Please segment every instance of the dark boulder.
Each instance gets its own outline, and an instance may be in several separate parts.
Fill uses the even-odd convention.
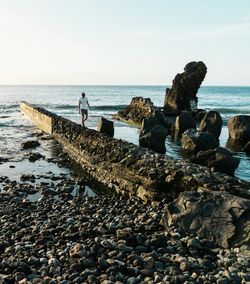
[[[201,122],[201,121],[205,116],[207,112],[207,111],[202,109],[198,109],[197,111],[192,114],[194,114],[193,119],[194,117],[195,121],[200,122]]]
[[[155,115],[155,111],[158,107],[155,107],[150,99],[151,98],[136,97],[134,98],[133,98],[130,104],[122,110],[121,109],[118,113],[113,116],[115,119],[122,120],[131,121],[135,123],[141,123],[144,118],[148,118],[153,116]]]
[[[28,140],[30,141],[23,142],[21,145],[22,149],[24,150],[37,147],[41,145],[40,144],[38,141],[34,140]]]
[[[221,147],[217,147],[216,149],[210,149],[205,151],[201,151],[195,156],[191,158],[191,162],[202,165],[207,166],[211,168],[214,168],[215,171],[217,171],[228,174],[233,176],[235,171],[237,168],[239,164],[240,160],[237,158],[233,157],[232,153],[226,149]]]
[[[175,139],[179,139],[184,132],[188,129],[196,129],[196,123],[195,121],[189,114],[185,113],[186,114],[182,114],[176,118],[175,127]]]
[[[166,148],[165,143],[166,137],[169,133],[168,129],[160,125],[156,125],[156,126],[151,129],[151,130],[139,138],[139,145],[143,147],[151,149],[159,153],[165,154],[164,153],[166,152]]]
[[[204,117],[201,121],[199,127],[199,129],[200,131],[209,132],[214,135],[218,140],[219,138],[221,133],[222,125],[222,118],[220,114],[216,111],[210,111],[206,113]]]
[[[170,132],[171,125],[165,117],[161,112],[157,110],[154,115],[155,116],[151,116],[153,117],[143,119],[141,126],[140,132],[140,136],[142,136],[151,131],[155,126],[160,125],[167,129]]]
[[[40,159],[45,159],[45,156],[40,154],[41,153],[31,153],[28,158],[30,162],[34,162]]]
[[[24,174],[20,176],[20,180],[22,181],[26,181],[35,182],[36,179],[34,175],[32,174],[26,174],[28,175]]]
[[[164,104],[164,110],[166,111],[179,113],[181,111],[196,111],[197,109],[198,98],[196,96],[199,88],[206,75],[207,69],[206,65],[201,61],[197,62],[191,62],[186,65],[183,73],[177,74],[173,82],[171,89],[166,88],[166,92]]]
[[[0,164],[5,163],[3,162],[8,162],[9,160],[9,158],[1,157],[0,158]]]
[[[103,117],[102,116],[97,127],[97,131],[105,134],[111,137],[115,136],[114,135],[114,125],[113,121],[110,121],[106,119]]]
[[[250,154],[250,140],[249,142],[245,144],[245,146],[241,149],[248,154]]]
[[[225,192],[207,191],[203,191],[201,192],[182,192],[176,200],[166,206],[164,214],[161,223],[167,227],[174,226],[179,228],[186,233],[195,233],[200,238],[204,238],[216,241],[216,243],[225,248],[250,244],[249,243],[250,225],[250,200],[235,196]]]
[[[204,151],[209,149],[213,149],[219,146],[218,140],[210,133],[208,132],[203,132],[193,129],[188,129],[183,133],[181,141],[181,148],[184,154],[195,154],[199,152],[200,151]]]
[[[237,144],[239,144],[243,146],[250,140],[250,116],[244,115],[238,115],[240,116],[235,116],[229,119],[228,122],[229,139]]]

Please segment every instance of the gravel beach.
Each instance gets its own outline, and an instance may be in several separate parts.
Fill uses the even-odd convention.
[[[70,189],[65,193],[65,184],[69,185],[72,181],[65,179],[64,183],[58,184],[39,199],[33,202],[19,194],[20,188],[25,188],[30,192],[38,190],[35,185],[14,183],[5,177],[1,177],[1,184],[3,185],[0,196],[1,207],[0,214],[0,283],[63,283],[208,283],[250,283],[250,257],[243,248],[223,249],[208,239],[199,239],[194,235],[187,235],[173,226],[167,230],[160,224],[165,203],[169,200],[163,200],[159,204],[146,205],[137,200],[113,196],[102,195],[91,197],[85,194],[82,186],[75,195],[70,194]]]

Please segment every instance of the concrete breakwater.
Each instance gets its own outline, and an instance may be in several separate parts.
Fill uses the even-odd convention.
[[[216,172],[208,168],[190,163],[184,160],[176,160],[135,145],[122,140],[111,138],[94,130],[84,128],[80,125],[71,121],[56,115],[44,109],[22,102],[20,106],[22,112],[26,114],[37,126],[46,132],[51,133],[58,142],[62,144],[65,150],[83,169],[104,186],[119,193],[138,197],[146,201],[159,200],[170,195],[176,198],[181,191],[200,191],[204,190],[221,191],[226,191],[234,195],[249,198],[250,183]]]

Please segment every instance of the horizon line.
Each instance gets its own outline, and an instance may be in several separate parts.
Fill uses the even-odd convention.
[[[121,87],[163,87],[169,87],[173,85],[157,84],[0,84],[0,86],[38,86],[49,86],[53,87],[60,86],[84,86],[88,87],[97,86],[110,87],[114,86]],[[207,87],[250,87],[250,85],[222,85],[206,84],[201,86],[198,88]]]

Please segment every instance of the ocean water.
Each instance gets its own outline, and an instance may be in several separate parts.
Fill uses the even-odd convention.
[[[30,85],[26,86],[0,86],[0,157],[11,157],[12,160],[17,160],[20,155],[20,147],[21,141],[26,140],[33,126],[19,111],[19,105],[20,101],[26,101],[33,104],[36,104],[80,124],[80,117],[78,113],[78,100],[82,92],[86,92],[90,105],[92,106],[87,123],[87,127],[95,129],[101,116],[111,119],[112,115],[125,106],[129,104],[132,98],[138,96],[151,99],[156,106],[163,106],[165,90],[166,86],[33,86]],[[223,127],[220,139],[220,146],[227,146],[228,135],[226,124],[229,117],[240,114],[250,115],[250,87],[206,86],[199,89],[198,96],[198,107],[208,110],[216,110],[220,112],[223,118]],[[139,129],[135,127],[115,120],[115,138],[124,139],[132,143],[138,144]],[[250,157],[243,152],[230,149],[236,157],[240,157],[240,164],[235,175],[242,179],[250,181]],[[180,159],[180,146],[167,138],[166,143],[167,151],[167,155]]]

